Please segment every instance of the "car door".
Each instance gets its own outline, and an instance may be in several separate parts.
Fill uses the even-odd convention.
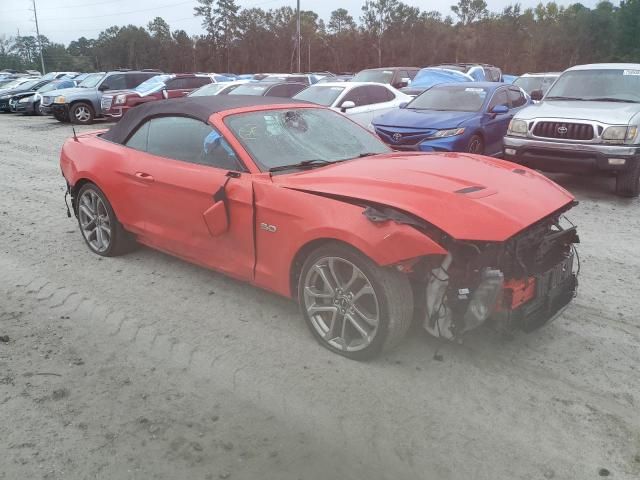
[[[352,101],[355,106],[346,110],[341,112],[346,115],[354,121],[367,127],[373,116],[371,112],[371,101],[368,94],[370,86],[366,85],[355,87],[348,91],[341,101],[340,105],[347,101]]]
[[[246,280],[252,278],[254,261],[252,188],[250,176],[225,139],[209,125],[194,118],[172,116],[152,118],[126,142],[129,152],[127,177],[133,191],[136,215],[143,219],[141,241],[157,248]]]
[[[508,94],[508,88],[504,87],[495,90],[493,95],[488,104],[486,112],[483,117],[484,121],[485,143],[485,154],[490,155],[494,155],[502,151],[502,140],[505,134],[513,114]],[[492,113],[492,109],[499,105],[505,105],[510,110],[506,113]]]

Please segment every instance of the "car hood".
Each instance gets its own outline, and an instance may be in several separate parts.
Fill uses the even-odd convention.
[[[525,108],[516,117],[526,119],[545,118],[555,118],[585,120],[601,122],[607,124],[628,124],[633,117],[640,112],[640,104],[608,102],[543,100],[543,101]]]
[[[393,207],[421,218],[459,240],[504,241],[537,221],[566,206],[574,200],[571,194],[541,174],[512,163],[476,155],[452,153],[423,154],[417,153],[391,153],[336,164],[293,174],[274,176],[273,182],[283,187],[324,195],[360,200]]]
[[[395,109],[374,119],[373,124],[379,126],[429,129],[430,128],[440,129],[456,127],[477,115],[477,112],[460,112],[444,111],[422,110],[414,110],[407,107],[402,109]]]
[[[120,94],[125,94],[129,95],[130,94],[134,94],[139,96],[141,95],[137,92],[133,90],[110,90],[106,92],[105,92],[104,96],[107,96],[114,97]]]
[[[32,91],[33,90],[27,89],[22,89],[18,87],[14,88],[8,89],[0,89],[0,96],[5,95],[12,95],[19,94]]]
[[[44,95],[49,96],[72,96],[77,94],[80,95],[84,95],[95,91],[96,90],[91,88],[75,87],[67,88],[46,92]]]

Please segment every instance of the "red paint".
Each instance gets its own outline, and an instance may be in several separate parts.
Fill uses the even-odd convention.
[[[210,121],[226,138],[250,171],[230,180],[227,186],[229,226],[213,224],[224,221],[212,197],[227,178],[224,170],[154,156],[99,139],[94,132],[66,141],[61,154],[61,169],[70,186],[85,178],[94,182],[104,191],[124,227],[137,235],[140,242],[198,264],[217,270],[286,296],[291,296],[291,274],[296,256],[310,242],[329,239],[344,242],[361,251],[379,265],[411,266],[411,260],[425,255],[443,255],[447,252],[432,239],[410,226],[393,222],[373,223],[363,215],[363,207],[323,196],[331,194],[393,206],[422,218],[458,239],[501,241],[574,200],[570,194],[543,176],[528,170],[523,174],[512,173],[515,166],[507,162],[466,154],[389,154],[349,161],[308,171],[274,176],[260,172],[248,154],[222,122],[225,116],[254,110],[284,108],[320,108],[314,105],[276,105],[248,108],[211,115]],[[454,192],[469,186],[486,187],[469,194]],[[261,224],[276,227],[276,232],[261,228]]]

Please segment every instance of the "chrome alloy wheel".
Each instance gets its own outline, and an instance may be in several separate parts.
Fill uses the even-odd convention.
[[[88,189],[83,193],[78,202],[78,217],[82,233],[85,239],[92,249],[97,252],[103,253],[110,247],[112,238],[112,223],[104,202],[94,190]]]
[[[91,112],[90,114],[89,108],[83,105],[81,105],[75,108],[74,115],[76,119],[76,120],[82,123],[89,121],[91,117]]]
[[[336,349],[349,352],[359,351],[369,346],[374,339],[378,330],[380,314],[379,302],[371,282],[359,268],[349,261],[338,257],[324,257],[317,260],[304,279],[303,306],[307,312],[313,327],[319,336]]]

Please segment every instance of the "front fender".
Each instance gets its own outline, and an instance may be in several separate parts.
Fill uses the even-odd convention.
[[[305,247],[318,241],[336,240],[352,246],[366,255],[379,265],[390,265],[412,258],[434,254],[443,255],[447,252],[433,240],[410,225],[400,224],[393,221],[373,222],[363,215],[364,207],[314,194],[277,186],[264,182],[254,182],[255,211],[256,215],[256,261],[254,282],[258,285],[286,296],[291,296],[290,285],[290,275],[296,261],[300,261],[299,253],[306,251]]]

